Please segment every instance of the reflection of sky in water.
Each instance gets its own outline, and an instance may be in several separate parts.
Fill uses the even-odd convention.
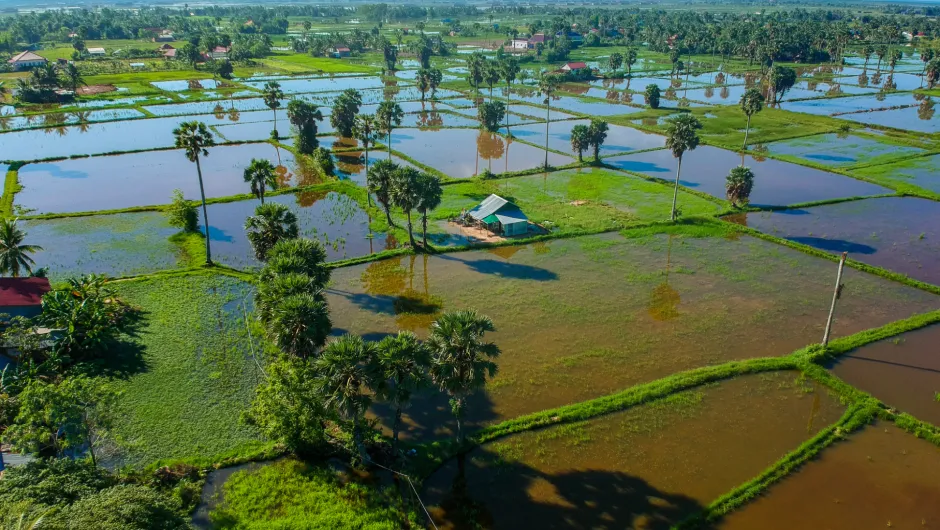
[[[744,157],[736,153],[708,146],[701,146],[684,154],[680,184],[725,199],[725,180],[731,169],[742,164],[751,168],[755,175],[755,181],[750,202],[756,206],[785,205],[839,198],[890,193],[886,188],[840,175],[798,165],[770,159],[759,161],[748,155]],[[669,180],[675,178],[677,162],[670,151],[666,149],[606,159],[605,163],[627,170]]]
[[[847,135],[843,137],[837,134],[825,134],[771,143],[767,146],[771,153],[782,155],[790,155],[835,166],[850,165],[882,155],[892,154],[902,156],[918,153],[923,150],[913,147],[887,144],[871,139],[854,135]]]
[[[609,125],[607,137],[600,151],[601,157],[629,151],[664,147],[665,138],[661,136],[643,132],[632,128],[614,125]],[[577,125],[589,125],[590,120],[575,120],[552,123],[549,128],[548,148],[556,150],[576,156],[571,146],[571,129]],[[511,132],[516,137],[540,146],[544,145],[546,128],[544,123],[513,127]],[[584,152],[584,156],[593,156],[593,151],[589,149]]]

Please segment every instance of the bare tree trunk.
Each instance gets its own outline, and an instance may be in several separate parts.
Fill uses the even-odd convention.
[[[196,158],[197,172],[199,180],[204,221],[205,240],[207,256],[206,257],[206,265],[212,265],[209,230],[209,222],[207,213],[207,209],[200,161],[198,155]]]
[[[676,221],[676,211],[678,191],[679,187],[679,183],[681,168],[682,157],[680,156],[678,159],[676,178],[674,193],[674,197],[672,206],[671,219],[673,222]]]
[[[545,154],[544,167],[548,169],[548,143],[549,135],[550,113],[550,100],[551,96],[550,95],[546,97],[547,105],[547,116],[546,123],[545,146]]]
[[[368,175],[369,163],[369,156],[368,143],[364,143],[365,157],[365,167],[366,175]],[[371,192],[367,190],[367,198],[368,206],[372,206],[371,197]]]
[[[847,252],[843,252],[840,259],[838,268],[837,279],[834,291],[829,314],[823,339],[822,344],[824,348],[828,346],[833,318],[837,300],[839,298],[841,290],[841,281],[845,262],[847,258]]]
[[[426,252],[428,247],[427,238],[427,211],[422,215],[423,233],[423,247]]]
[[[407,218],[409,237],[410,243],[413,249],[416,247],[415,242],[413,236],[412,220],[411,213],[410,209],[407,213]]]
[[[743,147],[742,150],[747,150],[747,142],[749,133],[749,129],[751,120],[751,114],[748,114],[747,118],[747,122],[745,135]]]
[[[389,130],[387,137],[388,141],[388,160],[390,160],[391,156],[391,150],[392,152],[391,145],[391,135],[392,131],[390,127]]]

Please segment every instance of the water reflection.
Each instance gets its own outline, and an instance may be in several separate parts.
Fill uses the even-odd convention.
[[[648,312],[653,319],[659,321],[665,321],[674,319],[680,316],[678,306],[681,302],[681,297],[678,291],[669,284],[669,275],[671,267],[671,257],[673,240],[673,236],[671,233],[668,237],[665,276],[664,281],[660,284],[653,288],[650,297]]]

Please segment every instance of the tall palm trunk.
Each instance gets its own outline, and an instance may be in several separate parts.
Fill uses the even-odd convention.
[[[422,216],[423,234],[423,245],[425,251],[428,247],[427,238],[427,228],[428,220],[427,211],[425,211]]]
[[[748,113],[747,118],[746,133],[745,131],[744,143],[742,149],[742,150],[746,150],[747,148],[747,142],[749,133],[749,129],[751,120],[751,115],[752,114]]]
[[[407,213],[407,220],[409,236],[410,243],[413,249],[415,247],[415,241],[413,237],[412,219],[411,213],[410,209]]]
[[[391,145],[391,137],[392,129],[390,126],[388,130],[389,131],[387,136],[388,150],[388,160],[390,160],[391,156],[391,150],[392,152]]]
[[[277,130],[277,120],[276,109],[273,109],[274,119],[274,125],[275,139],[279,139],[279,134]]]
[[[403,412],[400,403],[397,408],[393,425],[393,434],[392,449],[393,461],[397,461],[398,457],[399,435]],[[400,384],[399,380],[398,384]]]
[[[674,194],[673,202],[672,206],[671,219],[673,222],[676,221],[676,211],[678,191],[679,187],[679,183],[681,168],[682,156],[678,157],[678,161]]]
[[[207,256],[206,257],[206,265],[212,265],[209,230],[209,223],[207,211],[206,199],[204,190],[203,177],[202,177],[200,160],[198,156],[196,156],[197,173],[199,181],[202,204],[204,225],[206,249]]]
[[[548,169],[548,143],[549,135],[550,113],[550,96],[546,97],[547,105],[547,116],[546,123],[545,146],[545,152],[544,167]]]
[[[507,95],[506,110],[505,123],[506,121],[507,136],[511,137],[511,134],[509,130],[509,111],[511,99],[511,83],[507,83]]]
[[[383,203],[382,205],[384,210],[386,214],[388,224],[391,226],[395,226],[393,221],[391,217],[390,216],[390,209],[387,203]]]

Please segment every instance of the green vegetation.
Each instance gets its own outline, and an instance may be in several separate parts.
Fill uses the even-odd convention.
[[[399,495],[391,488],[378,488],[353,482],[341,484],[331,469],[312,466],[296,460],[284,459],[252,471],[238,471],[224,485],[224,502],[211,516],[213,524],[220,529],[303,528],[313,530],[351,530],[365,528],[377,530],[398,530],[403,524]],[[415,529],[421,524],[417,514],[411,513],[407,516]]]

